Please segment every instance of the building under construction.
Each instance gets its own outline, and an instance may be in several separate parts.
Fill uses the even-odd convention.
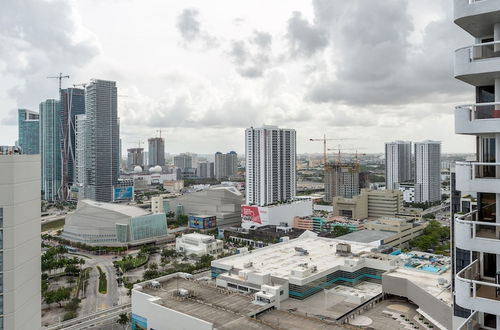
[[[346,198],[351,198],[359,194],[360,190],[360,166],[358,162],[336,162],[325,164],[325,173],[324,177],[325,185],[325,201],[332,202],[333,197],[339,196]]]

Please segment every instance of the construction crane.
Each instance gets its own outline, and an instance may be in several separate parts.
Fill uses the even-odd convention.
[[[331,151],[338,151],[338,161],[340,164],[341,160],[341,150],[355,150],[355,157],[357,161],[358,155],[358,150],[367,149],[365,148],[358,148],[354,147],[348,148],[342,148],[339,144],[338,148],[328,149],[326,150]],[[364,155],[363,153],[362,155]]]
[[[352,138],[335,138],[337,139],[330,138],[326,138],[326,134],[324,134],[323,138],[317,139],[315,139],[311,138],[310,141],[315,142],[323,142],[323,156],[324,164],[325,168],[327,164],[327,141],[338,141],[351,140],[355,140]]]
[[[157,133],[159,133],[159,137],[161,138],[162,129],[156,130]]]
[[[66,78],[70,78],[70,76],[68,75],[64,75],[60,72],[58,76],[50,76],[46,78],[49,79],[58,79],[59,81],[59,91],[61,91],[62,87],[62,79]]]
[[[77,88],[75,87],[80,87],[80,86],[84,88],[89,84],[85,83],[82,83],[80,84],[73,84],[73,87]]]

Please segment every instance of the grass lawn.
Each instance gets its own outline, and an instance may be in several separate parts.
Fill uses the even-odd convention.
[[[65,219],[61,219],[47,223],[42,223],[41,227],[41,231],[43,232],[47,231],[56,230],[62,229],[65,223]]]
[[[98,291],[103,294],[106,294],[107,292],[107,281],[106,274],[101,270],[100,266],[96,266],[99,272],[99,280]]]

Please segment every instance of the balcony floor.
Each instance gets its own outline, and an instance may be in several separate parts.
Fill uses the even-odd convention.
[[[486,286],[482,285],[484,286],[478,286],[476,293],[477,297],[485,298],[488,299],[493,300],[500,301],[500,293],[498,296],[496,293],[496,287]],[[494,284],[494,282],[483,279],[480,281],[488,282]]]

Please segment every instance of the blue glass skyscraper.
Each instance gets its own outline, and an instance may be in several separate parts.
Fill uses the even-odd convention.
[[[33,111],[25,109],[18,109],[18,142],[19,146],[22,150],[23,154],[39,154],[39,114]]]
[[[61,139],[62,137],[60,123],[60,102],[54,99],[50,99],[40,103],[40,143],[41,165],[42,183],[41,181],[42,199],[47,200],[59,200],[63,198],[62,191],[62,156]]]
[[[79,115],[85,114],[85,93],[83,89],[73,88],[68,88],[60,90],[60,114],[59,118],[60,122],[62,158],[62,190],[63,198],[67,199],[69,195],[69,191],[75,180],[75,157],[76,153],[75,136],[75,130],[76,116]]]

